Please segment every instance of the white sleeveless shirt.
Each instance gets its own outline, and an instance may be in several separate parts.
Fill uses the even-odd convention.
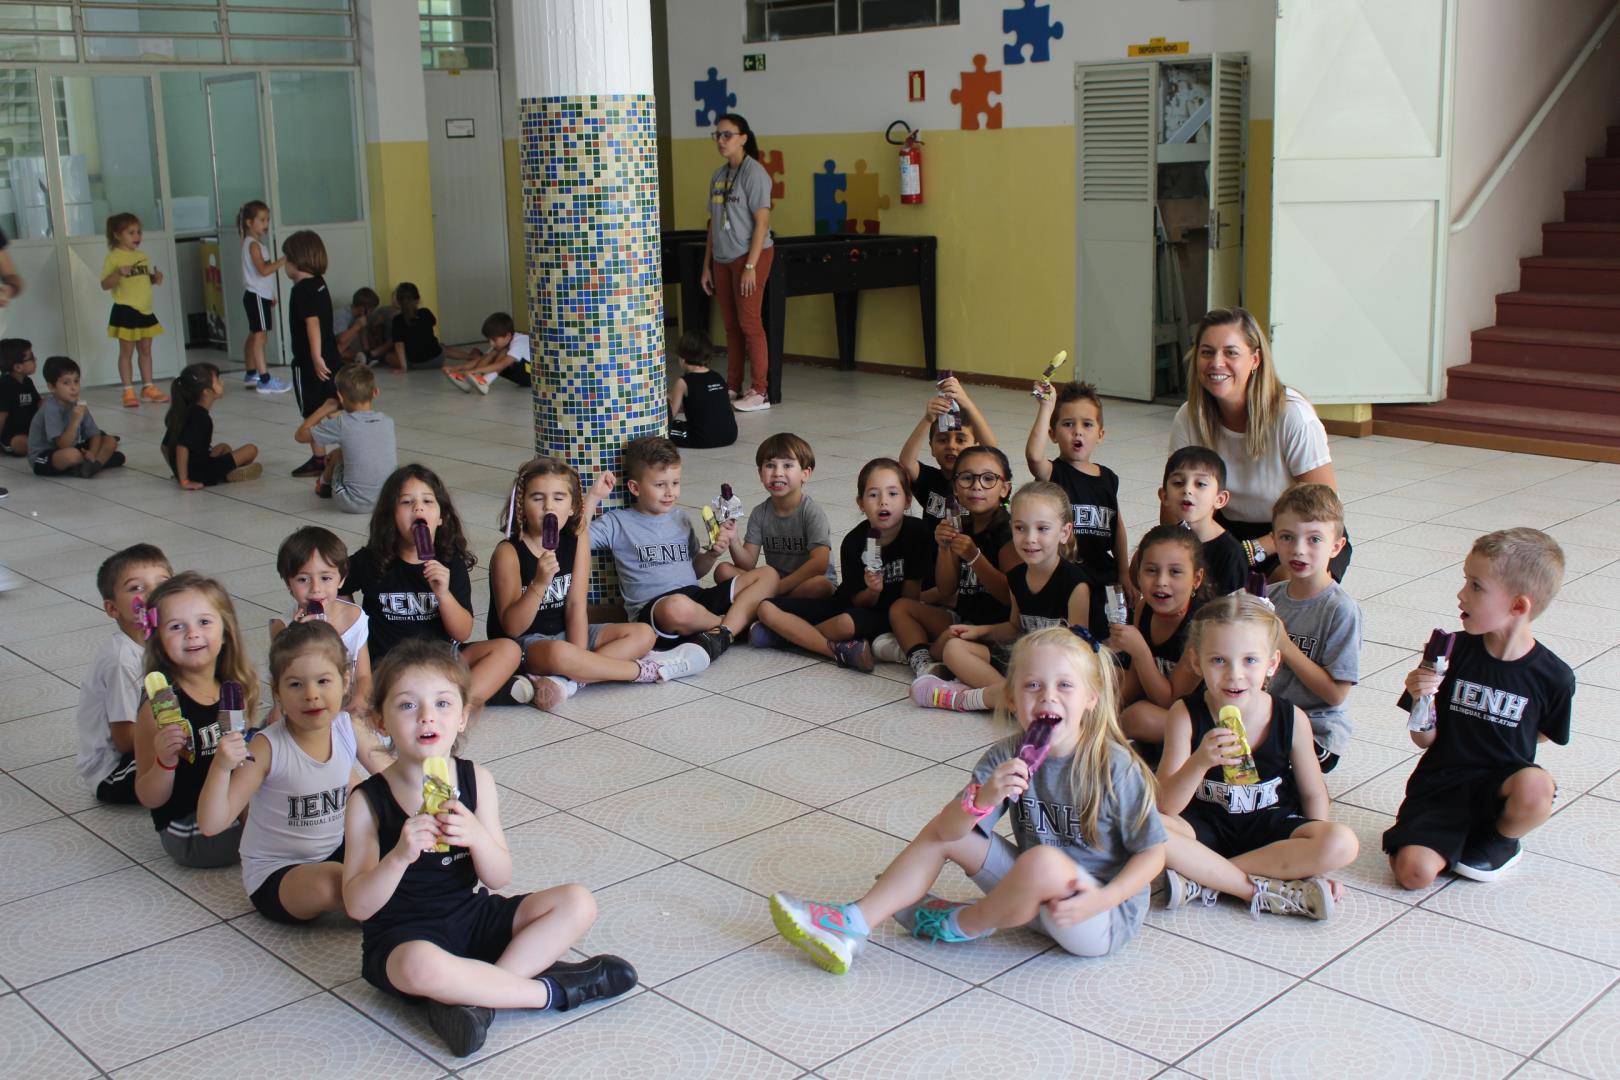
[[[343,840],[346,799],[357,750],[350,716],[340,712],[332,726],[332,751],[326,762],[315,761],[297,743],[284,721],[277,721],[260,733],[270,742],[271,764],[263,782],[252,798],[239,846],[244,886],[250,896],[276,870],[286,865],[320,862],[330,855]]]
[[[253,256],[253,249],[256,245],[260,250],[265,262],[273,261],[266,254],[262,254],[265,247],[251,236],[243,236],[241,250],[244,290],[266,300],[275,300],[275,279],[273,274],[261,275],[257,270]]]

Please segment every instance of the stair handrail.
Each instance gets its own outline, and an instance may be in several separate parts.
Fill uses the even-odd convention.
[[[1620,15],[1620,0],[1617,0],[1528,123],[1460,217],[1452,222],[1449,231],[1454,234],[1468,228],[1522,154],[1539,129],[1592,54],[1600,48],[1604,39]]]

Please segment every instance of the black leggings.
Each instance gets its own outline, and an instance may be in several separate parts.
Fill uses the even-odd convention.
[[[1234,536],[1240,540],[1252,540],[1270,533],[1272,529],[1271,523],[1257,523],[1229,520],[1217,511],[1216,519]],[[1340,552],[1329,561],[1330,574],[1336,582],[1342,582],[1351,560],[1352,545],[1346,531],[1344,545]],[[1273,552],[1257,568],[1269,577],[1281,565],[1278,556]]]

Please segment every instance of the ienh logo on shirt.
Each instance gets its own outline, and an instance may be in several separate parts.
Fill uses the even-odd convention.
[[[1480,684],[1459,679],[1454,682],[1451,703],[1452,709],[1477,719],[1485,719],[1497,724],[1516,728],[1523,718],[1529,698]]]

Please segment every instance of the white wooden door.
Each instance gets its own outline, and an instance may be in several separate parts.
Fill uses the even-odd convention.
[[[1275,142],[1271,316],[1281,378],[1317,403],[1433,400],[1441,394],[1440,317],[1447,234],[1452,61],[1456,0],[1279,0],[1276,28]]]
[[[439,334],[447,344],[480,341],[480,326],[489,313],[509,308],[511,292],[505,210],[505,183],[497,73],[491,71],[463,71],[459,73],[425,72],[438,296]]]
[[[1247,140],[1247,99],[1248,65],[1246,55],[1218,54],[1212,58],[1209,188],[1210,196],[1210,225],[1208,267],[1207,308],[1234,307],[1242,300],[1243,258],[1243,203]]]
[[[1156,199],[1158,70],[1154,61],[1076,66],[1077,217],[1076,376],[1094,382],[1105,395],[1151,400],[1154,388],[1154,208]]]

